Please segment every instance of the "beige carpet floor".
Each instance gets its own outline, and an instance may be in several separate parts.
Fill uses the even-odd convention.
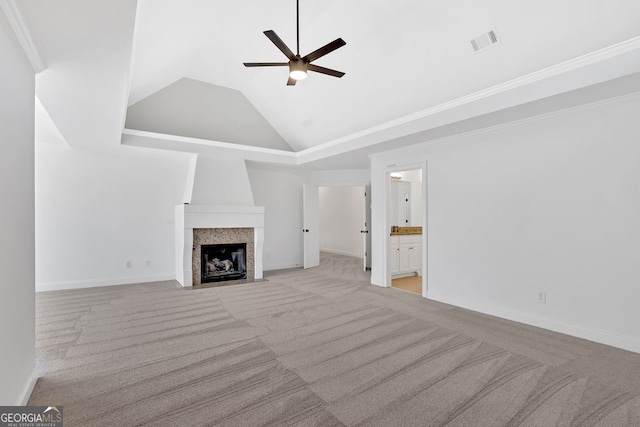
[[[175,281],[44,293],[37,294],[37,346],[41,376],[29,403],[33,405],[63,405],[66,426],[403,426],[640,426],[640,355],[426,300],[417,295],[368,285],[369,275],[360,271],[361,260],[323,254],[321,267],[309,270],[290,270],[268,273],[268,282],[197,290],[183,290]]]

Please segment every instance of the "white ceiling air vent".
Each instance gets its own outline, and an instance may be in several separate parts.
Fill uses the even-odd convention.
[[[496,30],[491,30],[478,36],[470,41],[471,44],[475,52],[482,50],[498,43],[499,43],[499,40],[495,31]]]

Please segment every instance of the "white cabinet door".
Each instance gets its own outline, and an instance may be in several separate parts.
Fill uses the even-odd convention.
[[[421,235],[403,235],[401,236],[392,236],[389,255],[390,259],[391,275],[404,275],[416,273],[421,276],[422,263],[421,250]]]
[[[405,245],[403,245],[399,247],[399,270],[400,272],[404,272],[409,270],[410,261],[409,260],[409,254],[410,250],[409,246]]]
[[[409,248],[409,269],[413,271],[420,272],[421,268],[421,250],[420,246],[416,244]]]

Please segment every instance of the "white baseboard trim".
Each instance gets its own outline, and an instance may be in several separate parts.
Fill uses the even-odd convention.
[[[604,331],[558,321],[533,316],[529,314],[507,310],[470,301],[466,299],[427,291],[427,298],[436,301],[509,320],[561,333],[630,351],[640,353],[640,340],[608,331]]]
[[[158,281],[175,280],[175,273],[169,273],[171,274],[151,275],[144,275],[120,277],[114,278],[94,279],[66,281],[43,283],[36,283],[36,292],[42,292],[60,290],[64,290],[88,288],[120,285],[142,283]]]
[[[334,254],[347,256],[362,259],[364,254],[360,253],[354,253],[343,251],[333,249],[325,248],[320,248],[320,252],[326,252]]]
[[[301,268],[303,267],[302,263],[298,264],[268,264],[270,265],[265,264],[263,267],[263,272],[270,271],[281,270],[297,268]]]
[[[26,406],[29,400],[37,382],[38,378],[38,369],[35,365],[21,393],[18,397],[16,404],[16,406]]]
[[[190,267],[189,269],[184,269],[182,273],[182,277],[181,278],[179,277],[175,279],[185,288],[191,288],[193,285],[193,271]]]

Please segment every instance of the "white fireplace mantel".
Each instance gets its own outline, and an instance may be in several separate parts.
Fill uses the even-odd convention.
[[[176,278],[183,287],[191,287],[193,283],[192,259],[193,253],[193,228],[254,228],[254,235],[255,279],[263,279],[263,261],[262,257],[264,237],[264,207],[258,206],[224,206],[202,205],[175,205],[176,274]]]

